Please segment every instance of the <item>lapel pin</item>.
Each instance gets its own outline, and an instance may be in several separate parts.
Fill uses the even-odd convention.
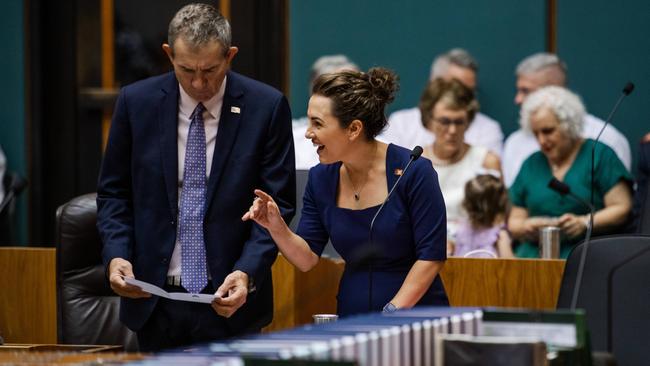
[[[397,176],[402,176],[403,174],[403,170],[398,168],[397,167],[394,171],[394,175]]]
[[[232,105],[230,111],[231,113],[240,114],[241,111],[239,107],[233,106]]]

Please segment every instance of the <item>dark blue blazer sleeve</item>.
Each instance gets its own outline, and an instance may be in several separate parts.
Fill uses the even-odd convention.
[[[133,215],[130,162],[131,158],[131,132],[128,117],[125,93],[126,88],[120,92],[114,112],[107,146],[101,169],[98,185],[97,200],[98,209],[97,226],[104,245],[102,255],[106,268],[113,258],[122,258],[130,260],[132,248],[134,241],[134,219]]]
[[[291,114],[289,106],[285,97],[281,96],[277,101],[274,108],[268,130],[266,132],[267,136],[259,172],[260,177],[259,188],[271,195],[278,205],[284,220],[288,225],[295,213],[295,156],[293,144]],[[277,247],[271,238],[267,230],[253,222],[250,238],[246,242],[242,253],[233,270],[240,270],[252,276],[257,286],[261,283],[277,257]],[[251,201],[254,196],[251,191]]]

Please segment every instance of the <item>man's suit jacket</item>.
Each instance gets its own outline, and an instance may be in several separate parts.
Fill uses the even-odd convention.
[[[273,308],[271,274],[270,269],[277,255],[277,249],[267,231],[255,223],[241,221],[241,216],[249,209],[255,187],[266,191],[276,199],[285,220],[289,222],[295,211],[295,169],[290,110],[285,97],[273,88],[233,72],[228,72],[227,80],[206,197],[204,231],[208,265],[215,289],[234,269],[246,272],[258,289],[248,296],[246,303],[226,322],[234,334],[262,327],[271,321]],[[131,84],[123,88],[117,100],[98,185],[98,228],[104,244],[103,259],[106,267],[113,258],[119,257],[131,261],[136,278],[163,287],[177,236],[178,206],[178,161],[177,132],[179,85],[173,72]],[[139,331],[153,311],[158,297],[146,299],[121,299],[121,319],[131,330]]]

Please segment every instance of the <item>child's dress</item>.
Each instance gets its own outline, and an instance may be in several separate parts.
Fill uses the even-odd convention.
[[[481,250],[483,251],[471,255],[471,257],[482,257],[487,258],[494,257],[498,257],[496,249],[496,243],[499,238],[499,232],[503,229],[503,225],[497,225],[487,228],[475,229],[467,220],[463,220],[459,226],[455,236],[455,247],[453,256],[459,257],[463,257],[468,253],[477,250]]]

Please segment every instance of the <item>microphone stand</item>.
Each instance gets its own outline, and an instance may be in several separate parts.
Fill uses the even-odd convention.
[[[371,312],[372,310],[373,277],[373,265],[374,249],[372,233],[375,221],[381,211],[392,195],[399,182],[404,176],[412,163],[419,158],[423,151],[423,149],[419,146],[417,146],[411,151],[410,158],[402,173],[397,180],[376,212],[371,221],[369,231],[369,242],[370,248],[368,252],[370,254],[368,267],[369,273],[369,278],[368,282],[369,286],[368,299],[368,311]]]
[[[584,247],[581,253],[581,257],[579,263],[578,271],[572,295],[571,305],[570,309],[575,310],[580,289],[590,240],[591,238],[594,220],[595,209],[593,205],[570,191],[570,187],[566,184],[552,177],[547,186],[563,196],[568,195],[579,203],[588,208],[590,212],[584,242]]]
[[[1,204],[0,202],[0,214],[1,216],[5,209],[13,199],[15,196],[15,190],[10,188],[4,198],[2,202]]]
[[[596,138],[593,142],[591,148],[591,158],[590,181],[590,204],[593,205],[594,203],[594,182],[595,160],[595,152],[596,144],[599,140],[605,129],[610,122],[618,108],[624,98],[630,94],[634,89],[634,85],[632,82],[628,82],[625,86],[622,92],[609,115],[606,120],[603,126],[599,132]]]

